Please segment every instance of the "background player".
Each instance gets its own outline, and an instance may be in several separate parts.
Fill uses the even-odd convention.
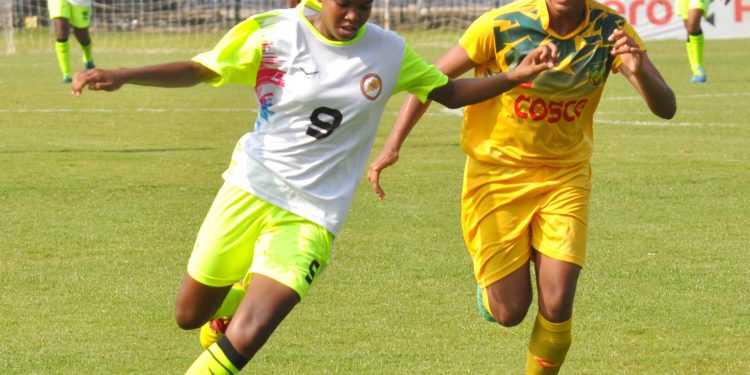
[[[94,68],[92,52],[92,42],[89,31],[91,12],[91,0],[47,0],[48,9],[50,17],[53,21],[56,40],[55,45],[55,49],[59,65],[63,76],[62,83],[70,83],[72,75],[70,52],[70,47],[68,42],[71,26],[75,36],[79,43],[83,52],[83,60],[85,69],[90,69]]]
[[[687,34],[686,48],[692,75],[690,82],[695,83],[703,83],[707,81],[707,76],[703,61],[704,49],[704,35],[701,26],[701,21],[706,14],[708,6],[710,0],[675,0],[676,15],[682,17]],[[724,0],[725,5],[729,3],[729,0]]]
[[[276,10],[251,17],[228,32],[213,50],[196,56],[193,60],[137,68],[112,70],[93,69],[75,74],[71,90],[78,96],[86,86],[93,90],[116,90],[126,83],[166,87],[185,87],[207,82],[217,86],[227,83],[240,83],[255,90],[259,112],[252,131],[243,136],[236,146],[222,186],[198,234],[185,278],[178,293],[175,316],[180,328],[194,329],[213,319],[234,313],[223,337],[208,347],[187,373],[236,373],[254,356],[285,317],[304,296],[315,279],[328,265],[333,241],[349,211],[353,195],[368,158],[387,99],[396,92],[409,91],[423,100],[432,99],[453,108],[488,99],[555,66],[557,48],[551,44],[528,51],[528,55],[514,70],[481,79],[450,80],[443,73],[421,60],[398,35],[367,23],[373,0],[324,0],[313,9],[300,5],[294,9]],[[245,293],[239,296],[232,284],[245,277]]]
[[[578,278],[585,257],[590,189],[590,157],[593,146],[593,116],[610,71],[622,73],[640,94],[652,112],[661,118],[672,118],[676,110],[674,94],[649,59],[638,36],[619,14],[593,0],[520,0],[482,15],[470,26],[457,44],[435,64],[450,77],[458,77],[473,67],[476,76],[491,76],[512,70],[527,53],[541,45],[557,45],[559,65],[543,73],[530,83],[510,88],[499,97],[466,107],[460,137],[461,147],[467,154],[462,193],[462,227],[466,244],[474,263],[478,307],[486,319],[507,326],[518,325],[525,318],[532,300],[530,262],[534,263],[538,297],[538,312],[528,345],[526,374],[557,374],[571,344],[573,302]],[[370,167],[368,177],[377,194],[382,198],[384,193],[379,183],[380,171],[398,160],[399,150],[406,136],[429,105],[409,96],[383,149]]]

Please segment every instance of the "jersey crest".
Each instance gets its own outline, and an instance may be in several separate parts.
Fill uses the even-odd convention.
[[[360,88],[363,95],[369,100],[373,101],[377,99],[380,95],[382,91],[382,79],[379,75],[374,73],[370,73],[363,77],[360,83]]]

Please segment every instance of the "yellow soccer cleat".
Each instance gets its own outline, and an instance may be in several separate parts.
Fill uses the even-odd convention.
[[[204,324],[200,329],[199,338],[200,344],[203,349],[206,349],[223,337],[230,322],[231,318],[222,317],[222,318],[213,319]]]

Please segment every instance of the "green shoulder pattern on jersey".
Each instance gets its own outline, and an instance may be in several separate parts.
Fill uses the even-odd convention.
[[[447,83],[449,78],[434,66],[427,63],[405,42],[405,49],[397,84],[393,94],[403,91],[406,91],[417,96],[420,101],[424,103],[428,100],[428,96],[431,91],[437,87],[441,87]]]
[[[616,67],[616,58],[610,54],[612,45],[607,38],[616,28],[623,29],[631,35],[635,34],[622,16],[595,2],[586,2],[589,9],[581,30],[572,33],[568,36],[553,36],[545,27],[548,17],[545,9],[510,9],[514,11],[498,14],[494,20],[495,51],[498,55],[503,70],[513,69],[531,50],[542,44],[553,42],[559,49],[559,68],[545,74],[545,79],[535,81],[535,87],[544,90],[545,83],[560,81],[561,76],[574,77],[569,87],[574,88],[587,82],[597,85],[608,76],[614,65]],[[636,35],[636,40],[642,45]],[[553,78],[558,75],[558,79]]]
[[[257,71],[262,58],[263,34],[260,30],[273,27],[268,21],[278,16],[281,10],[274,10],[254,16],[238,24],[225,34],[219,42],[212,50],[197,55],[191,59],[220,75],[207,83],[216,86],[220,86],[227,83],[238,83],[251,87],[255,87]]]

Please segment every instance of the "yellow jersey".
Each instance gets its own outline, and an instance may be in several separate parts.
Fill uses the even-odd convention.
[[[605,82],[611,72],[616,71],[621,63],[620,59],[610,54],[612,45],[607,39],[615,28],[625,30],[643,49],[643,43],[635,31],[616,11],[592,0],[587,0],[585,18],[579,27],[567,35],[558,35],[549,28],[549,15],[544,0],[518,0],[510,4],[490,11],[479,17],[462,36],[459,43],[477,65],[474,75],[478,77],[510,71],[532,50],[541,44],[554,43],[559,51],[558,66],[541,74],[532,82],[520,85],[492,99],[466,107],[461,132],[461,145],[467,155],[483,162],[514,166],[570,166],[589,160],[593,147],[593,117],[601,96]]]

